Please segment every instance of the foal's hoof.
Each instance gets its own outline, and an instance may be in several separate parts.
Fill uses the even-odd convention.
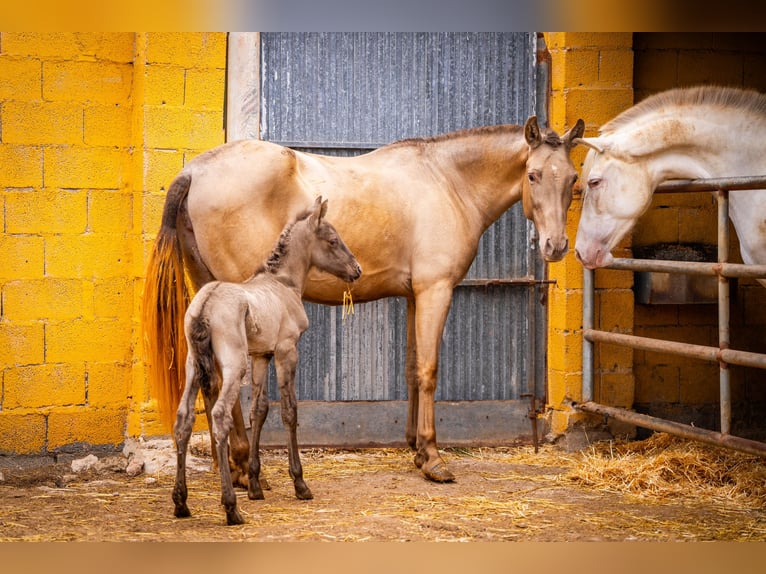
[[[415,464],[417,468],[422,468],[424,463],[426,462],[426,457],[424,454],[417,452],[414,458],[414,464]]]
[[[296,498],[300,500],[309,500],[313,499],[313,495],[310,489],[305,485],[301,486],[296,486],[295,490],[296,494]]]
[[[237,509],[235,509],[226,512],[227,518],[227,525],[231,526],[234,525],[239,525],[244,524],[244,520],[241,515]]]
[[[187,505],[185,503],[175,507],[174,514],[175,518],[186,518],[191,517],[191,513]]]
[[[445,483],[452,482],[455,480],[455,476],[451,473],[444,462],[439,462],[429,469],[422,468],[425,477],[434,482]]]

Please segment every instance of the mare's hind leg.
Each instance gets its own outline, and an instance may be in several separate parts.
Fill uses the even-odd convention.
[[[194,375],[194,365],[191,359],[187,358],[186,370],[187,376],[186,385],[178,407],[176,420],[174,428],[174,434],[177,451],[177,468],[175,485],[171,496],[175,505],[174,515],[179,518],[189,517],[191,514],[186,502],[188,494],[187,490],[185,469],[188,444],[192,431],[195,415],[194,405],[199,387]]]
[[[416,336],[415,331],[415,304],[414,300],[408,300],[407,307],[408,312],[407,317],[407,326],[405,376],[408,389],[408,412],[406,426],[406,439],[407,443],[412,450],[417,450],[418,399]],[[416,465],[420,468],[423,462],[416,454],[415,461]]]
[[[250,413],[250,419],[252,435],[250,446],[250,458],[248,495],[250,499],[264,499],[263,488],[268,489],[268,484],[261,476],[261,468],[259,447],[261,430],[268,414],[269,406],[266,385],[270,357],[253,357],[252,364],[252,380],[253,396]]]
[[[222,371],[222,386],[217,400],[212,410],[214,432],[219,461],[228,461],[228,438],[234,424],[232,409],[238,396],[240,384],[246,373],[245,361],[230,361],[225,357],[221,355]],[[228,525],[236,525],[245,523],[237,508],[237,498],[233,487],[230,468],[228,464],[219,464],[222,494],[221,501],[225,509]]]
[[[297,499],[306,500],[312,499],[313,495],[304,480],[297,440],[297,405],[294,380],[298,356],[297,344],[283,345],[283,347],[275,356],[276,369],[281,401],[281,413],[283,424],[289,433],[288,444],[289,472],[294,484]]]

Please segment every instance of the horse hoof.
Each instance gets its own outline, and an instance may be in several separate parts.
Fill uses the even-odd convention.
[[[414,464],[415,464],[417,468],[422,468],[424,463],[425,463],[426,459],[425,455],[421,453],[417,453],[414,458]]]
[[[248,488],[248,498],[251,500],[264,500],[265,498],[263,491],[259,488]]]
[[[227,512],[227,525],[231,526],[234,525],[239,525],[244,524],[244,520],[238,510],[235,509]]]
[[[440,483],[446,483],[455,481],[455,476],[451,473],[444,462],[440,462],[429,469],[422,468],[424,474],[429,480]]]
[[[174,516],[177,518],[186,518],[191,517],[191,513],[187,505],[183,504],[175,507]]]
[[[313,499],[313,494],[307,486],[303,488],[296,488],[296,498],[300,500],[309,500]]]

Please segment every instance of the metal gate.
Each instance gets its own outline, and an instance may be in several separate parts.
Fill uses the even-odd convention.
[[[260,33],[257,45],[250,48],[257,58],[245,72],[251,88],[238,87],[250,118],[241,118],[240,124],[250,121],[255,136],[304,151],[333,155],[356,155],[402,138],[429,136],[458,129],[502,123],[522,123],[535,111],[535,34],[522,33]],[[544,397],[544,318],[539,289],[545,268],[535,250],[532,227],[517,204],[484,234],[477,256],[464,282],[456,289],[443,340],[436,397],[440,443],[469,444],[508,442],[530,433],[527,394]],[[356,314],[344,321],[341,308],[306,304],[310,325],[300,344],[300,359],[296,381],[303,444],[395,444],[403,442],[407,392],[405,378],[406,300],[391,298],[356,306]],[[263,440],[282,442],[278,409],[272,409]],[[269,381],[269,399],[279,400],[272,366]],[[230,73],[242,64],[230,61]],[[245,403],[250,389],[243,389]]]
[[[594,320],[594,271],[584,269],[583,302],[583,403],[573,405],[579,410],[611,417],[642,427],[766,457],[766,443],[751,440],[731,435],[731,401],[729,364],[766,369],[766,355],[730,349],[730,277],[766,278],[766,265],[729,264],[729,191],[761,189],[766,187],[766,176],[747,177],[668,182],[658,186],[654,193],[669,193],[711,191],[716,192],[718,205],[718,263],[616,258],[607,268],[620,270],[682,273],[717,276],[718,285],[719,347],[710,347],[596,330]],[[593,347],[596,342],[645,350],[671,353],[694,359],[716,362],[720,364],[720,432],[714,431],[599,404],[593,401],[594,389]]]

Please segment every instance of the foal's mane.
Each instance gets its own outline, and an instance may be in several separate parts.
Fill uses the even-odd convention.
[[[686,88],[678,88],[659,93],[651,96],[625,111],[601,127],[600,132],[603,136],[612,133],[643,117],[670,107],[699,106],[706,106],[724,108],[735,108],[766,116],[766,95],[754,90],[720,86],[698,86]]]
[[[266,261],[259,266],[254,272],[253,277],[265,272],[274,273],[279,269],[285,256],[288,252],[294,226],[300,221],[307,219],[313,213],[313,209],[308,209],[298,215],[295,220],[284,228],[278,239],[274,248]]]

